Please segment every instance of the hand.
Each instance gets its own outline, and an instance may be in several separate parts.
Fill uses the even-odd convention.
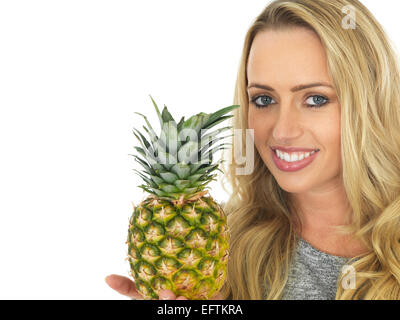
[[[135,284],[132,280],[127,277],[122,276],[118,275],[108,275],[105,280],[108,285],[113,289],[119,293],[128,297],[135,300],[145,300],[138,291]],[[168,290],[161,290],[159,294],[159,299],[162,300],[189,300],[183,296],[176,297],[172,291]]]
[[[127,277],[113,274],[106,277],[105,280],[108,285],[113,289],[119,293],[128,297],[135,300],[145,300],[138,291],[135,284],[132,280]],[[159,300],[189,300],[183,296],[176,297],[176,296],[172,291],[168,290],[161,290],[159,293]],[[211,300],[223,300],[219,292],[212,297]]]
[[[119,293],[132,299],[137,300],[143,300],[143,298],[139,292],[137,291],[135,283],[127,277],[122,276],[113,274],[114,275],[110,275],[105,278],[106,283],[113,289]]]

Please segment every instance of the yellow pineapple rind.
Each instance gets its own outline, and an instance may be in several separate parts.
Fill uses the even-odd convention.
[[[207,300],[220,290],[225,280],[229,249],[229,236],[226,216],[220,206],[209,196],[204,191],[188,199],[182,199],[175,200],[155,197],[151,195],[134,208],[128,231],[128,258],[132,276],[135,280],[138,290],[142,295],[144,299],[158,299],[158,292],[162,289],[168,289],[172,291],[178,296],[182,295],[191,300]]]

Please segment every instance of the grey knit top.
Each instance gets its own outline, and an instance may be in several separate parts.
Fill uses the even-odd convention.
[[[315,248],[300,237],[296,251],[296,255],[290,270],[288,281],[284,289],[282,300],[334,300],[336,295],[338,278],[342,270],[342,268],[350,258],[331,255],[323,252]]]

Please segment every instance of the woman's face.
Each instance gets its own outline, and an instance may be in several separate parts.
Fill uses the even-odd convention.
[[[254,129],[254,139],[255,145],[264,162],[277,181],[281,188],[291,193],[302,193],[308,191],[315,191],[319,192],[329,189],[337,183],[341,170],[340,139],[340,105],[336,96],[332,81],[328,74],[325,52],[317,36],[309,30],[297,28],[292,30],[282,31],[262,31],[255,36],[250,50],[247,68],[249,104],[248,121],[249,129]],[[309,158],[288,163],[284,160],[280,160],[278,165],[274,160],[274,152],[271,147],[294,147],[320,150]],[[323,83],[329,86],[315,86],[308,88],[293,88],[314,83]],[[289,159],[296,160],[292,156],[293,152],[288,152]],[[305,156],[305,152],[299,152],[298,157]]]

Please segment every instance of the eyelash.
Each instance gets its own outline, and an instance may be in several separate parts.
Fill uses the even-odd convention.
[[[316,109],[320,108],[329,102],[329,99],[321,95],[312,95],[307,97],[307,99],[308,99],[312,97],[321,97],[326,101],[322,103],[314,105],[310,104],[305,104],[310,108],[316,108]],[[256,102],[257,99],[261,97],[265,97],[270,98],[273,100],[272,98],[266,95],[258,95],[251,99],[251,101],[256,107],[257,108],[262,108],[267,107],[272,103],[270,103],[266,105],[261,105],[257,103]]]

